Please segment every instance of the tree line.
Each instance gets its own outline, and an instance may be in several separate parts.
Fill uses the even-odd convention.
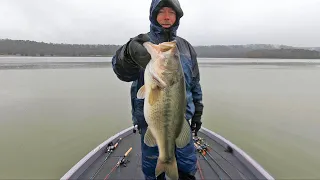
[[[0,55],[34,56],[72,56],[76,57],[81,56],[113,56],[118,48],[120,48],[120,45],[100,45],[78,44],[60,44],[48,43],[25,40],[18,40],[2,39],[0,42]],[[271,45],[239,45],[229,46],[215,45],[213,46],[196,46],[194,47],[199,57],[216,58],[277,58],[300,59],[320,59],[320,51],[291,47],[287,46],[275,47]]]
[[[0,55],[9,55],[32,56],[109,56],[113,55],[120,46],[114,45],[97,45],[75,44],[58,44],[39,42],[32,41],[26,40],[12,40],[7,39],[3,40],[0,40]]]

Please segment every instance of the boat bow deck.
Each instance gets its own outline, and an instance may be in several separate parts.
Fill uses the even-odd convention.
[[[123,156],[132,146],[132,149],[127,158],[128,161],[125,166],[121,166],[115,169],[108,178],[109,179],[125,180],[124,179],[139,180],[144,179],[141,167],[140,135],[132,132],[132,127],[125,130],[106,141],[92,151],[78,163],[63,177],[60,179],[105,179],[122,155]],[[240,149],[222,137],[204,128],[199,132],[199,137],[202,137],[209,146],[207,154],[203,156],[197,151],[198,163],[198,170],[196,176],[197,179],[237,179],[235,180],[244,179],[274,179],[261,166]],[[105,150],[107,146],[111,141],[115,142],[118,138],[122,138],[117,148],[111,154],[106,161],[105,161],[107,154]],[[228,151],[232,148],[232,152]],[[102,165],[105,160],[104,166],[100,165]]]

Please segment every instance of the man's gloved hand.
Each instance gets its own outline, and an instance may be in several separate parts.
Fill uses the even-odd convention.
[[[194,136],[197,136],[197,133],[201,128],[202,123],[200,119],[194,119],[194,117],[191,121],[191,129],[194,134]]]
[[[195,112],[191,120],[191,129],[194,134],[194,136],[197,136],[197,132],[201,129],[202,122],[201,119],[203,112],[203,106],[202,101],[196,101],[195,103],[194,101],[195,107]]]
[[[150,41],[150,39],[148,35],[146,34],[139,34],[139,35],[133,38],[132,38],[127,47],[127,53],[136,64],[141,67],[144,68],[146,67],[148,63],[151,59],[151,57],[147,50],[143,45],[144,42]]]

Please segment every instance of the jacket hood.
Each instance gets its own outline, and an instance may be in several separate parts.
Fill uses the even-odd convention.
[[[150,19],[150,28],[151,38],[154,42],[155,43],[160,43],[166,41],[170,41],[174,40],[176,36],[176,32],[179,26],[180,19],[183,15],[183,12],[181,8],[180,4],[178,0],[152,0],[150,8],[149,21]],[[173,26],[172,26],[168,29],[163,28],[157,21],[156,18],[159,11],[162,7],[170,7],[174,9],[176,13],[176,21]]]

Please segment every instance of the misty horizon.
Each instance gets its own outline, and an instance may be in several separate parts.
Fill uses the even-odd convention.
[[[185,15],[181,19],[177,35],[189,41],[193,46],[230,45],[271,44],[298,47],[320,47],[320,18],[318,11],[320,4],[320,0],[251,0],[238,1],[234,0],[223,1],[211,0],[199,0],[195,3],[190,0],[179,0]],[[151,0],[139,0],[131,1],[119,0],[115,1],[107,0],[70,0],[66,1],[50,0],[39,1],[35,0],[1,0],[0,13],[0,38],[4,39],[23,40],[51,43],[76,44],[106,44],[123,45],[132,37],[149,31],[149,9]]]
[[[292,46],[285,44],[266,44],[261,43],[257,44],[218,44],[200,45],[193,45],[197,47],[206,46],[242,46],[259,45],[264,45],[269,46],[267,45],[274,46],[285,47],[302,48],[320,48],[320,46],[306,46],[300,47],[296,46]],[[39,43],[52,44],[57,44],[74,45],[96,45],[100,46],[107,45],[121,46],[124,44],[112,44],[108,43],[102,44],[93,44],[79,43],[75,44],[71,43],[55,42],[36,41],[35,40],[25,39],[17,39],[1,38],[0,36],[0,40],[5,40],[22,41],[27,41]]]

